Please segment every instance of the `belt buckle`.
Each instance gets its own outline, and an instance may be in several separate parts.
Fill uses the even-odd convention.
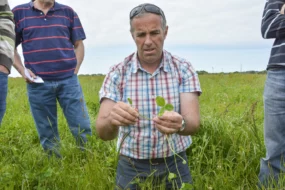
[[[149,159],[150,164],[153,166],[159,165],[159,162],[153,162],[152,159]]]

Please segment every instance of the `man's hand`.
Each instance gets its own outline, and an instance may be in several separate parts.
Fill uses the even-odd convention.
[[[138,111],[131,107],[130,105],[123,102],[117,102],[113,107],[108,117],[109,117],[110,124],[113,126],[124,126],[133,125],[138,121],[139,115]]]
[[[285,5],[285,4],[284,4],[281,9],[280,11],[281,12],[279,13],[284,15]]]
[[[27,83],[33,83],[34,81],[27,77],[25,73],[25,69],[24,68],[21,72],[22,77],[24,78]],[[29,74],[33,80],[34,78],[35,80],[36,76],[30,69],[26,69]]]
[[[15,48],[14,53],[14,58],[15,60],[13,65],[14,67],[28,83],[33,83],[33,80],[28,79],[28,78],[25,73],[25,68],[22,63],[19,53],[18,54],[17,48]],[[31,78],[35,79],[36,77],[35,75],[31,70],[27,69],[28,73],[30,74]]]
[[[170,134],[177,133],[182,126],[182,117],[179,113],[172,111],[165,111],[165,112],[163,115],[163,116],[156,117],[152,120],[155,122],[155,126],[161,133],[166,134]]]
[[[133,125],[137,122],[139,118],[139,114],[137,110],[129,105],[123,102],[117,102],[117,103],[110,99],[106,98],[104,98],[101,103],[100,107],[95,126],[96,126],[97,133],[101,139],[106,140],[112,140],[116,138],[118,134],[119,128],[121,126],[126,126]]]
[[[0,65],[0,72],[2,72],[6,74],[9,74],[9,70],[5,67],[6,66]]]

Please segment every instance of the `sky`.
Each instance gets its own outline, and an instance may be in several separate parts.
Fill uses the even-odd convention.
[[[120,62],[127,56],[136,51],[136,47],[129,31],[129,13],[132,8],[142,3],[152,3],[157,5],[164,11],[169,29],[168,30],[168,35],[165,41],[164,49],[177,56],[185,58],[190,61],[197,71],[203,70],[211,73],[222,72],[248,71],[252,70],[259,71],[265,70],[267,65],[273,40],[262,38],[260,28],[262,15],[265,3],[265,0],[221,0],[217,1],[201,0],[197,1],[191,0],[147,0],[149,1],[138,0],[55,0],[59,3],[68,5],[73,8],[78,15],[85,31],[87,37],[84,41],[85,49],[85,57],[79,72],[79,74],[106,74],[111,66]],[[9,0],[11,9],[17,5],[29,2],[29,0]],[[10,76],[15,77],[20,76],[14,68],[13,68]],[[20,45],[17,51],[22,52]]]

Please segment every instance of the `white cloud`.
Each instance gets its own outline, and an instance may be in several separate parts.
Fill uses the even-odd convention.
[[[148,0],[162,8],[165,12],[169,27],[169,35],[167,39],[167,44],[231,44],[254,43],[261,43],[264,41],[261,37],[260,30],[261,17],[264,5],[264,2],[259,0],[221,0],[217,1],[201,0],[197,1],[191,0],[181,0],[177,1],[169,0]],[[108,46],[122,44],[129,44],[133,43],[129,32],[129,13],[131,9],[137,5],[146,2],[141,0],[107,0],[103,1],[99,0],[58,0],[57,2],[71,6],[78,14],[84,27],[88,39],[84,42],[88,46]],[[12,8],[15,5],[29,2],[26,0],[14,0],[10,2]]]
[[[221,0],[217,1],[201,0],[196,1],[192,0],[148,0],[148,2],[156,4],[164,10],[169,28],[169,32],[165,43],[167,47],[180,46],[197,46],[201,47],[206,46],[216,46],[261,47],[268,48],[269,53],[272,40],[265,40],[261,38],[260,27],[262,14],[265,2],[258,0]],[[84,42],[87,50],[102,49],[102,51],[92,53],[93,55],[86,53],[85,58],[85,62],[82,66],[82,71],[90,71],[89,66],[98,74],[102,71],[106,72],[110,65],[117,63],[117,60],[129,55],[117,55],[118,47],[134,46],[129,30],[129,13],[132,8],[146,1],[140,0],[58,0],[57,2],[71,6],[77,12],[85,30],[87,38]],[[11,7],[28,2],[30,0],[9,0]],[[93,56],[100,57],[99,62],[107,64],[98,66],[98,60],[94,63]],[[108,54],[112,56],[104,57],[98,54],[108,49]],[[208,60],[200,59],[196,59],[206,62]],[[266,62],[268,60],[264,60],[264,69]],[[238,64],[235,68],[240,68]],[[106,48],[108,47],[115,47],[117,48]]]
[[[263,40],[260,33],[260,25],[264,2],[259,0],[225,0],[215,1],[201,0],[197,1],[191,0],[181,0],[177,1],[169,0],[149,0],[162,8],[165,12],[169,27],[169,35],[167,39],[167,44],[226,44],[259,43]],[[129,13],[132,8],[137,5],[145,1],[135,0],[130,1],[124,0],[118,1],[116,0],[112,1],[108,0],[104,1],[92,1],[88,2],[88,6],[82,6],[82,1],[70,0],[65,2],[70,4],[79,14],[87,34],[89,38],[86,42],[90,45],[101,46],[116,44],[126,44],[133,43],[129,32]]]

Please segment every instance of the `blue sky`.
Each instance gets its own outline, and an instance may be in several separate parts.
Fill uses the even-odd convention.
[[[136,50],[129,31],[129,11],[135,6],[145,2],[153,3],[159,6],[164,10],[169,28],[169,32],[165,44],[165,49],[178,56],[183,57],[190,61],[196,70],[204,70],[208,72],[227,72],[255,70],[258,71],[265,70],[267,65],[271,47],[273,40],[268,40],[262,39],[260,29],[261,19],[265,1],[259,0],[223,0],[215,1],[201,0],[197,1],[191,0],[151,0],[147,1],[137,0],[107,0],[103,1],[95,0],[58,0],[57,2],[71,6],[78,14],[86,33],[87,38],[84,42],[86,50],[85,54],[85,58],[81,68],[79,74],[94,74],[99,73],[106,74],[111,66],[121,61],[127,56]],[[27,3],[30,0],[9,0],[11,8],[19,4]],[[13,68],[10,76],[20,76]]]

